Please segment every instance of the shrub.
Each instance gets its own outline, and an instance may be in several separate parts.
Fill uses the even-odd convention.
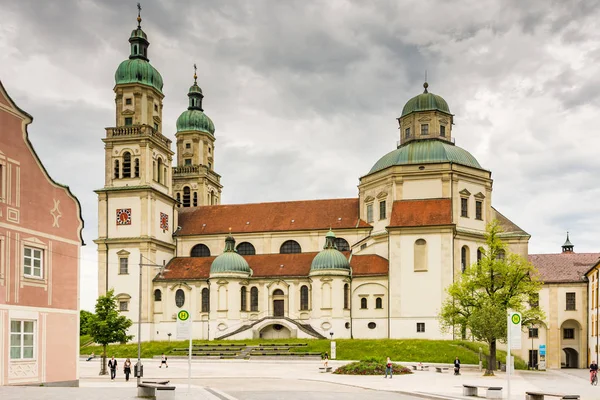
[[[365,360],[348,364],[336,369],[333,373],[335,374],[358,375],[384,375],[386,367],[385,362],[372,358],[370,358]],[[392,364],[392,370],[394,375],[406,374],[410,374],[413,372],[399,364]]]

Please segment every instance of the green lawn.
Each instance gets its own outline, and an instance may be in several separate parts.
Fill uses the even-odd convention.
[[[383,339],[379,340],[339,339],[337,343],[337,359],[344,360],[361,360],[373,358],[383,361],[389,356],[394,361],[406,361],[442,363],[452,363],[457,355],[463,364],[475,364],[479,362],[478,352],[480,346],[485,355],[487,355],[487,345],[474,342],[462,341],[422,340],[413,339],[399,340],[393,340]],[[306,343],[307,345],[290,350],[301,352],[330,352],[330,340],[283,339],[284,340],[205,341],[193,341],[193,344],[207,344],[213,346],[233,344],[255,345],[267,343],[279,344],[292,343]],[[142,357],[148,358],[164,353],[168,355],[173,348],[188,348],[188,341],[142,342]],[[108,350],[108,356],[137,358],[137,343],[130,343],[123,345],[109,345]],[[86,355],[94,351],[98,356],[103,349],[99,346],[87,346],[80,349],[81,355]],[[526,364],[523,360],[515,358],[516,369],[526,369]],[[497,358],[504,361],[506,356],[505,352],[497,351]]]

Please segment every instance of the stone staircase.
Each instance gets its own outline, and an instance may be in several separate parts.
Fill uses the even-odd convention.
[[[244,331],[250,329],[254,326],[266,320],[274,320],[275,322],[278,320],[284,320],[297,326],[303,332],[318,339],[326,339],[326,337],[321,334],[314,329],[310,324],[303,324],[293,319],[286,317],[267,316],[252,322],[244,325],[237,329],[231,332],[227,333],[215,338],[217,340],[225,339],[232,336]]]

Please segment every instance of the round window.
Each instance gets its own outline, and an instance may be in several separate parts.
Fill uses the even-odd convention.
[[[376,323],[372,322],[369,322],[368,324],[368,328],[371,329],[375,329],[376,327]]]
[[[283,326],[279,324],[275,324],[274,326],[273,324],[273,329],[277,331],[279,331],[283,329]]]
[[[348,322],[345,323],[345,328],[350,329],[350,323]]]

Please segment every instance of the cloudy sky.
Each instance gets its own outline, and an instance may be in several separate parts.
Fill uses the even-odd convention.
[[[600,10],[597,1],[500,0],[424,1],[256,1],[143,0],[142,26],[150,39],[149,58],[164,78],[164,134],[174,140],[176,117],[187,108],[187,89],[192,82],[193,64],[198,64],[198,81],[205,94],[204,109],[216,124],[216,171],[222,175],[224,203],[348,197],[356,196],[358,180],[383,155],[394,148],[398,139],[397,120],[406,101],[421,92],[426,69],[431,92],[444,96],[456,118],[453,132],[457,144],[471,152],[494,175],[494,206],[531,234],[530,253],[558,252],[568,230],[578,252],[600,251],[600,187],[598,183],[600,136],[596,124],[600,107],[600,36],[596,33]],[[69,186],[82,202],[87,246],[82,249],[82,308],[92,309],[96,295],[97,198],[92,190],[103,187],[104,153],[102,139],[105,127],[114,126],[114,71],[129,54],[128,36],[136,24],[136,2],[117,0],[0,0],[0,79],[17,104],[35,117],[29,131],[32,142],[54,179]]]

